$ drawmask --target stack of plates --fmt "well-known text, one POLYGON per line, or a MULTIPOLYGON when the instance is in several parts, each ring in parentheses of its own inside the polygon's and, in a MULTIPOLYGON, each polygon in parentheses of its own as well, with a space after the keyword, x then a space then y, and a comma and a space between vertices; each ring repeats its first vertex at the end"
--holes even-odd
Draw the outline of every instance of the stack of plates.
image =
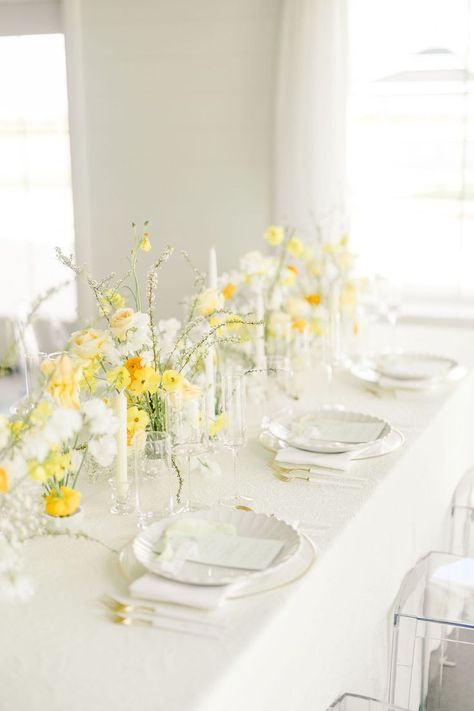
MULTIPOLYGON (((290 447, 309 452, 333 454, 351 452, 355 455, 360 451, 369 456, 372 448, 379 454, 384 453, 384 446, 393 440, 393 430, 389 423, 378 417, 363 413, 350 411, 342 408, 324 406, 309 411, 290 407, 264 420, 263 427, 264 432, 272 437, 279 447, 290 447)), ((392 451, 392 447, 387 451, 392 451)))
POLYGON ((147 571, 184 585, 197 586, 224 586, 232 584, 232 591, 229 597, 243 597, 287 584, 304 574, 311 566, 315 558, 314 546, 308 538, 297 531, 292 525, 273 516, 261 513, 227 509, 182 513, 156 523, 144 530, 121 552, 120 563, 127 578, 132 580, 142 575, 147 571), (237 569, 223 565, 213 565, 198 563, 186 560, 175 570, 160 565, 156 558, 155 551, 162 534, 168 526, 183 518, 193 518, 234 525, 236 536, 260 539, 271 539, 282 543, 279 552, 264 570, 253 571, 242 568, 237 569))
POLYGON ((455 360, 441 356, 430 354, 402 352, 396 353, 387 353, 365 359, 353 365, 351 369, 352 374, 361 381, 389 389, 428 390, 448 383, 457 381, 465 375, 465 369, 458 364, 455 360))

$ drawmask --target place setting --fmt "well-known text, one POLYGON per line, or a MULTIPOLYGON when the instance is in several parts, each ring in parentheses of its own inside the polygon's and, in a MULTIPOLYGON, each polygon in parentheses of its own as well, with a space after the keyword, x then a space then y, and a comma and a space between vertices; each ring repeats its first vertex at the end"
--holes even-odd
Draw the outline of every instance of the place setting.
POLYGON ((288 482, 299 480, 323 484, 359 488, 364 486, 366 480, 362 475, 350 473, 352 463, 386 455, 397 450, 403 445, 405 438, 402 432, 381 418, 364 413, 351 411, 342 406, 320 406, 313 409, 293 407, 284 408, 272 416, 263 418, 259 442, 266 449, 275 455, 268 465, 274 475, 279 481, 288 482))

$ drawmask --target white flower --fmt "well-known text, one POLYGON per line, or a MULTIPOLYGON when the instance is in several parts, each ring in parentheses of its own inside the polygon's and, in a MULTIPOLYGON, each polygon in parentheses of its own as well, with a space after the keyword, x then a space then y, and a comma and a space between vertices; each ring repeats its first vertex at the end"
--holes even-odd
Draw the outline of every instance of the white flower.
POLYGON ((118 420, 114 415, 111 409, 100 399, 94 398, 84 403, 82 407, 82 411, 85 418, 85 424, 87 425, 91 435, 97 435, 112 434, 117 431, 119 424, 118 420))
POLYGON ((142 367, 151 367, 154 363, 154 356, 152 351, 150 350, 145 350, 140 353, 140 355, 141 363, 142 367))
POLYGON ((161 320, 158 322, 157 335, 161 359, 164 361, 168 359, 174 349, 179 332, 181 328, 181 324, 177 319, 171 318, 172 319, 161 320))
POLYGON ((311 307, 309 303, 304 299, 300 297, 291 297, 286 300, 284 308, 286 312, 294 319, 299 319, 308 317, 311 313, 311 307))
POLYGON ((21 560, 17 549, 10 544, 5 537, 0 535, 0 575, 19 568, 21 560))
POLYGON ((88 448, 91 454, 100 466, 104 467, 108 466, 113 462, 116 452, 116 442, 114 438, 107 435, 90 440, 88 444, 88 448))
POLYGON ((118 352, 123 356, 135 354, 143 349, 149 348, 151 344, 149 318, 147 314, 139 312, 133 314, 131 324, 126 331, 118 343, 117 348, 118 352))
POLYGON ((80 431, 82 424, 82 419, 80 413, 76 410, 69 408, 57 408, 52 415, 46 424, 43 431, 45 438, 50 445, 57 445, 70 439, 80 431))
POLYGON ((106 360, 114 367, 121 365, 122 361, 119 351, 113 342, 110 335, 105 342, 103 346, 103 355, 106 360))
POLYGON ((5 469, 8 475, 10 486, 20 479, 26 476, 27 472, 27 466, 24 457, 17 453, 7 458, 0 459, 0 466, 5 469))
POLYGON ((26 432, 23 438, 22 449, 21 447, 22 454, 25 459, 33 459, 42 462, 48 454, 51 444, 59 444, 61 440, 59 437, 55 438, 47 437, 43 431, 32 431, 30 432, 26 432))
POLYGON ((240 267, 244 273, 250 276, 269 276, 274 273, 276 265, 274 258, 265 256, 260 251, 252 251, 244 254, 240 261, 240 267))

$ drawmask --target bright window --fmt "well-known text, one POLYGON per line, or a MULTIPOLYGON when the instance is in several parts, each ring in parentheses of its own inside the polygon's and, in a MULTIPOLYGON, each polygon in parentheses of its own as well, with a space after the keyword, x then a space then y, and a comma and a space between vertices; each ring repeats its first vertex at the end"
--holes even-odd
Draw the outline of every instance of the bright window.
MULTIPOLYGON (((73 212, 70 173, 70 161, 64 36, 60 34, 0 37, 0 315, 13 316, 47 289, 68 279, 67 271, 56 261, 54 249, 57 244, 67 253, 73 252, 74 242, 73 212)), ((76 295, 72 284, 48 302, 45 312, 63 319, 72 319, 76 311, 76 295)))
POLYGON ((474 48, 473 21, 470 0, 356 0, 349 2, 349 58, 350 84, 348 114, 348 173, 350 200, 351 230, 360 258, 361 271, 383 274, 404 284, 428 292, 433 289, 458 296, 474 293, 473 269, 474 265, 474 48))

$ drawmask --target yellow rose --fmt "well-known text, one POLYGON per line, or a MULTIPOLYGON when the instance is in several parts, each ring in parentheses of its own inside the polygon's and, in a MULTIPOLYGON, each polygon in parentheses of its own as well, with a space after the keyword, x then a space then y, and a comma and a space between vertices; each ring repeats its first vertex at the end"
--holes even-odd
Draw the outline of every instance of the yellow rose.
POLYGON ((231 299, 235 292, 237 288, 236 284, 231 283, 227 283, 222 290, 222 294, 224 298, 224 299, 228 300, 231 299))
POLYGON ((126 388, 130 385, 131 379, 130 374, 128 370, 125 366, 120 366, 116 368, 107 372, 106 377, 107 380, 110 385, 120 391, 126 388))
POLYGON ((295 257, 299 257, 303 256, 305 249, 304 245, 301 239, 295 236, 293 236, 289 241, 287 245, 287 249, 288 253, 295 257))
POLYGON ((4 493, 8 492, 9 488, 9 479, 7 471, 4 468, 0 467, 0 493, 4 493))
POLYGON ((45 505, 44 509, 46 514, 57 517, 62 517, 72 515, 79 507, 81 496, 80 492, 65 486, 61 486, 59 491, 53 491, 45 497, 45 505))
POLYGON ((264 234, 265 240, 272 246, 276 246, 282 243, 284 239, 284 228, 280 226, 271 226, 267 228, 264 234))
POLYGON ((161 377, 153 368, 147 367, 134 370, 134 376, 133 381, 129 387, 130 392, 136 395, 141 395, 147 392, 150 393, 155 393, 160 385, 161 377))
POLYGON ((84 329, 73 333, 71 339, 71 350, 72 354, 82 360, 87 360, 96 359, 102 352, 106 339, 106 335, 103 331, 94 329, 84 329))
POLYGON ((165 371, 162 376, 162 386, 165 391, 169 392, 173 392, 181 388, 183 384, 184 379, 182 375, 174 370, 170 369, 165 371))
POLYGON ((133 327, 135 313, 132 308, 118 308, 110 318, 110 324, 113 335, 119 340, 124 340, 129 329, 133 327))
POLYGON ((67 355, 63 354, 54 359, 46 359, 41 364, 41 370, 47 378, 47 389, 50 395, 60 403, 64 407, 68 408, 79 409, 80 405, 79 400, 79 385, 82 373, 82 367, 74 365, 72 359, 67 355))
POLYGON ((209 288, 204 291, 198 295, 196 305, 197 310, 201 315, 205 316, 209 315, 220 308, 221 303, 219 297, 218 293, 213 289, 209 288))

